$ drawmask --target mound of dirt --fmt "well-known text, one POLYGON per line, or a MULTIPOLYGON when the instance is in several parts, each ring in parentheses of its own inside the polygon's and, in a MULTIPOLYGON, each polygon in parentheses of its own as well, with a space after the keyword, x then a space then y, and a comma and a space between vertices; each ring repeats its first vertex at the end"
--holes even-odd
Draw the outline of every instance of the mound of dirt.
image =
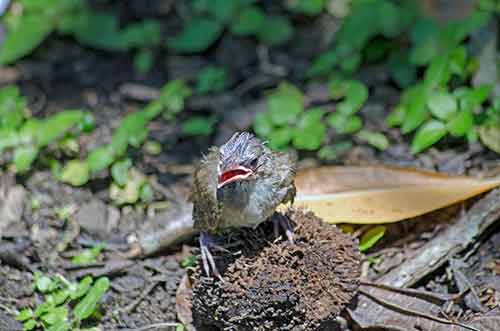
POLYGON ((275 241, 272 222, 264 222, 256 230, 247 229, 225 239, 225 246, 230 248, 231 252, 240 251, 240 255, 221 253, 217 256, 218 266, 223 275, 224 282, 211 277, 205 277, 199 268, 192 274, 193 294, 193 319, 197 330, 236 330, 240 331, 289 330, 335 330, 335 318, 350 301, 358 288, 360 272, 360 257, 357 244, 350 235, 344 234, 335 226, 326 223, 311 213, 298 209, 290 209, 286 216, 294 223, 295 244, 282 240, 275 241))

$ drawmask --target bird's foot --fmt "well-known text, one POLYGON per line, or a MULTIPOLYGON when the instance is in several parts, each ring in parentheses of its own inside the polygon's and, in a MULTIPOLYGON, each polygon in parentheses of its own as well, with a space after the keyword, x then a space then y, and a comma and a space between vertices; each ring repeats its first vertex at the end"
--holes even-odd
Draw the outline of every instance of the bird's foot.
POLYGON ((279 236, 280 228, 283 229, 288 240, 291 244, 294 244, 294 235, 293 228, 289 220, 285 215, 278 213, 276 213, 272 219, 274 227, 274 231, 275 237, 279 236))
POLYGON ((199 241, 202 260, 204 270, 208 277, 210 277, 210 268, 212 271, 214 276, 223 282, 224 281, 221 275, 216 266, 214 258, 210 251, 210 247, 214 248, 218 250, 227 251, 226 249, 220 246, 215 244, 209 234, 205 232, 200 233, 199 241))

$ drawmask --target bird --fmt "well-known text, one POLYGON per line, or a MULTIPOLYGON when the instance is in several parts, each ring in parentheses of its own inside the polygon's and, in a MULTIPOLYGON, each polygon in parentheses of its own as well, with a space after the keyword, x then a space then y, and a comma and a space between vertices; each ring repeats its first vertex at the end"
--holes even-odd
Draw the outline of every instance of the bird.
MULTIPOLYGON (((283 203, 293 203, 296 192, 294 181, 296 159, 291 153, 272 151, 265 143, 249 132, 235 132, 228 141, 219 147, 212 147, 202 159, 195 171, 191 196, 193 204, 193 220, 194 228, 200 232, 199 242, 203 267, 209 277, 211 268, 215 276, 222 280, 209 248, 221 248, 212 241, 211 234, 218 233, 229 228, 239 228, 243 227, 254 228, 271 217, 276 211, 277 206, 283 203)), ((279 214, 272 218, 274 223, 274 230, 277 235, 280 227, 284 229, 287 239, 293 243, 293 230, 288 220, 284 215, 279 214)))

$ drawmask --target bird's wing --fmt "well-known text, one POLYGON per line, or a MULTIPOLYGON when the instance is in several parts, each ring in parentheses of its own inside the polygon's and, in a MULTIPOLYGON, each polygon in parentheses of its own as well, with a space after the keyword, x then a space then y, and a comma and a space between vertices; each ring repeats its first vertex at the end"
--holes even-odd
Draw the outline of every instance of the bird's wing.
POLYGON ((194 180, 191 198, 193 205, 193 213, 194 227, 199 230, 206 231, 215 230, 219 224, 220 216, 220 208, 217 199, 218 164, 219 154, 218 148, 213 148, 201 162, 194 174, 194 180))
POLYGON ((296 193, 296 188, 294 182, 295 171, 296 165, 296 158, 293 154, 289 153, 278 153, 276 156, 276 161, 277 166, 275 170, 280 176, 280 186, 285 192, 280 202, 285 204, 289 202, 293 203, 296 193))

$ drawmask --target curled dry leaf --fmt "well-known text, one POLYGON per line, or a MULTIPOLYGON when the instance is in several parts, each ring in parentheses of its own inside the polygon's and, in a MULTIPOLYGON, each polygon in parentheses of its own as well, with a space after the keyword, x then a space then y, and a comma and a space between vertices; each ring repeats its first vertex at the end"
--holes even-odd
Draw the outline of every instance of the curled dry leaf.
POLYGON ((297 195, 294 205, 308 208, 318 216, 331 223, 345 223, 374 224, 395 222, 425 214, 430 212, 465 200, 492 189, 500 185, 500 177, 488 179, 482 179, 463 176, 452 176, 433 172, 384 166, 337 167, 331 166, 303 170, 298 172, 296 179, 297 195))

